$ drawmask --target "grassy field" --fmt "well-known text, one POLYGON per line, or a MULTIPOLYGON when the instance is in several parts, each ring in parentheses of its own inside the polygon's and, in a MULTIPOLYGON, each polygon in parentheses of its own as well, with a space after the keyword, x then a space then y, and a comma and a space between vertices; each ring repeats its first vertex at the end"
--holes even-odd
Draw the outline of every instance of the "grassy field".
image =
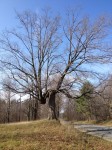
POLYGON ((81 133, 74 130, 71 126, 66 126, 68 127, 62 126, 59 122, 53 121, 42 120, 40 121, 32 122, 28 122, 18 123, 12 124, 0 125, 0 150, 112 150, 112 143, 102 140, 98 138, 87 135, 85 133, 81 133))
POLYGON ((108 120, 104 121, 98 122, 95 124, 105 125, 103 126, 108 126, 112 127, 112 120, 108 120))

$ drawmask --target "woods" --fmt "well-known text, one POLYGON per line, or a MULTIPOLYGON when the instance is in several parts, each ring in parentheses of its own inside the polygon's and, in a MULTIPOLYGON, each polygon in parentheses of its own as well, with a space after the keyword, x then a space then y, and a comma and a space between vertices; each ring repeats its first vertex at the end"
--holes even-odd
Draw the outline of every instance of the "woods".
POLYGON ((104 16, 102 16, 93 21, 88 17, 81 17, 77 11, 66 11, 66 18, 62 18, 61 16, 52 14, 52 11, 46 9, 40 13, 26 12, 19 14, 17 12, 18 26, 11 30, 7 30, 2 33, 0 37, 0 51, 2 56, 0 59, 1 70, 4 75, 2 82, 2 85, 5 90, 5 94, 8 90, 8 98, 1 98, 1 105, 3 105, 6 116, 1 119, 1 122, 10 122, 11 113, 14 113, 13 104, 19 109, 15 115, 20 117, 13 117, 12 121, 31 120, 40 119, 42 112, 44 117, 48 117, 50 119, 58 119, 59 113, 68 120, 68 118, 75 119, 104 119, 111 118, 111 92, 108 91, 112 85, 108 85, 109 81, 105 79, 101 71, 96 68, 99 66, 111 63, 112 61, 112 47, 107 40, 109 35, 109 30, 112 22, 104 16), (27 95, 26 100, 17 102, 15 100, 11 100, 10 92, 19 95, 27 95), (68 106, 71 105, 73 111, 68 114, 68 106), (46 107, 46 111, 41 108, 46 107), (60 99, 56 100, 60 95, 60 99), (11 83, 6 82, 7 80, 11 83), (94 84, 90 84, 94 82, 94 84))

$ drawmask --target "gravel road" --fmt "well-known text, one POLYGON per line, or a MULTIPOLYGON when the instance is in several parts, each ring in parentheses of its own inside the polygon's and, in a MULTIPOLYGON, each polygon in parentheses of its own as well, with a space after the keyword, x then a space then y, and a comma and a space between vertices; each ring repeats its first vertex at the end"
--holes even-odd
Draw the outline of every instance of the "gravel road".
POLYGON ((112 127, 101 126, 97 125, 86 125, 82 124, 84 125, 80 124, 76 125, 78 124, 74 124, 74 128, 75 128, 83 132, 87 132, 85 133, 100 137, 104 139, 112 142, 112 127))

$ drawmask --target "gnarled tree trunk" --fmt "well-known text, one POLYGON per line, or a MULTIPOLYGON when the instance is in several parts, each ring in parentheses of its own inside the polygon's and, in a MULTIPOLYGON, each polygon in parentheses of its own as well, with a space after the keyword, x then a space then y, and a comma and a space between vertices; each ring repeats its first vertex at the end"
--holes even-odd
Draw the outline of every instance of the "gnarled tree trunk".
POLYGON ((52 119, 56 119, 57 121, 58 117, 57 119, 56 106, 55 99, 56 93, 55 92, 51 92, 50 91, 48 100, 49 108, 49 112, 48 116, 49 120, 52 119))

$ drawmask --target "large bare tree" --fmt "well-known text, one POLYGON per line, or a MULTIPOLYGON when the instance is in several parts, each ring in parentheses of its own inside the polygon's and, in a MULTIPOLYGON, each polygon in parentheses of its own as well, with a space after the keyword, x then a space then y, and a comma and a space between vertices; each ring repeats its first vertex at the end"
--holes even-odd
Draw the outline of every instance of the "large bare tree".
POLYGON ((106 38, 108 35, 109 23, 105 17, 100 17, 94 21, 92 21, 87 17, 82 17, 78 15, 75 11, 68 11, 67 16, 66 22, 62 21, 60 22, 60 16, 53 16, 53 13, 49 13, 49 11, 45 11, 41 15, 28 12, 23 13, 22 15, 18 14, 17 15, 19 22, 18 28, 11 31, 4 32, 0 40, 1 44, 1 50, 5 57, 1 58, 1 63, 4 65, 5 71, 12 81, 14 83, 9 88, 13 90, 13 92, 29 94, 36 98, 37 102, 40 101, 41 104, 45 104, 47 99, 49 105, 50 119, 57 119, 55 101, 56 94, 62 93, 68 97, 73 99, 78 98, 78 90, 81 84, 85 79, 89 78, 98 78, 100 73, 95 66, 100 64, 109 63, 111 60, 111 55, 112 51, 111 46, 107 44, 107 40, 106 38))

